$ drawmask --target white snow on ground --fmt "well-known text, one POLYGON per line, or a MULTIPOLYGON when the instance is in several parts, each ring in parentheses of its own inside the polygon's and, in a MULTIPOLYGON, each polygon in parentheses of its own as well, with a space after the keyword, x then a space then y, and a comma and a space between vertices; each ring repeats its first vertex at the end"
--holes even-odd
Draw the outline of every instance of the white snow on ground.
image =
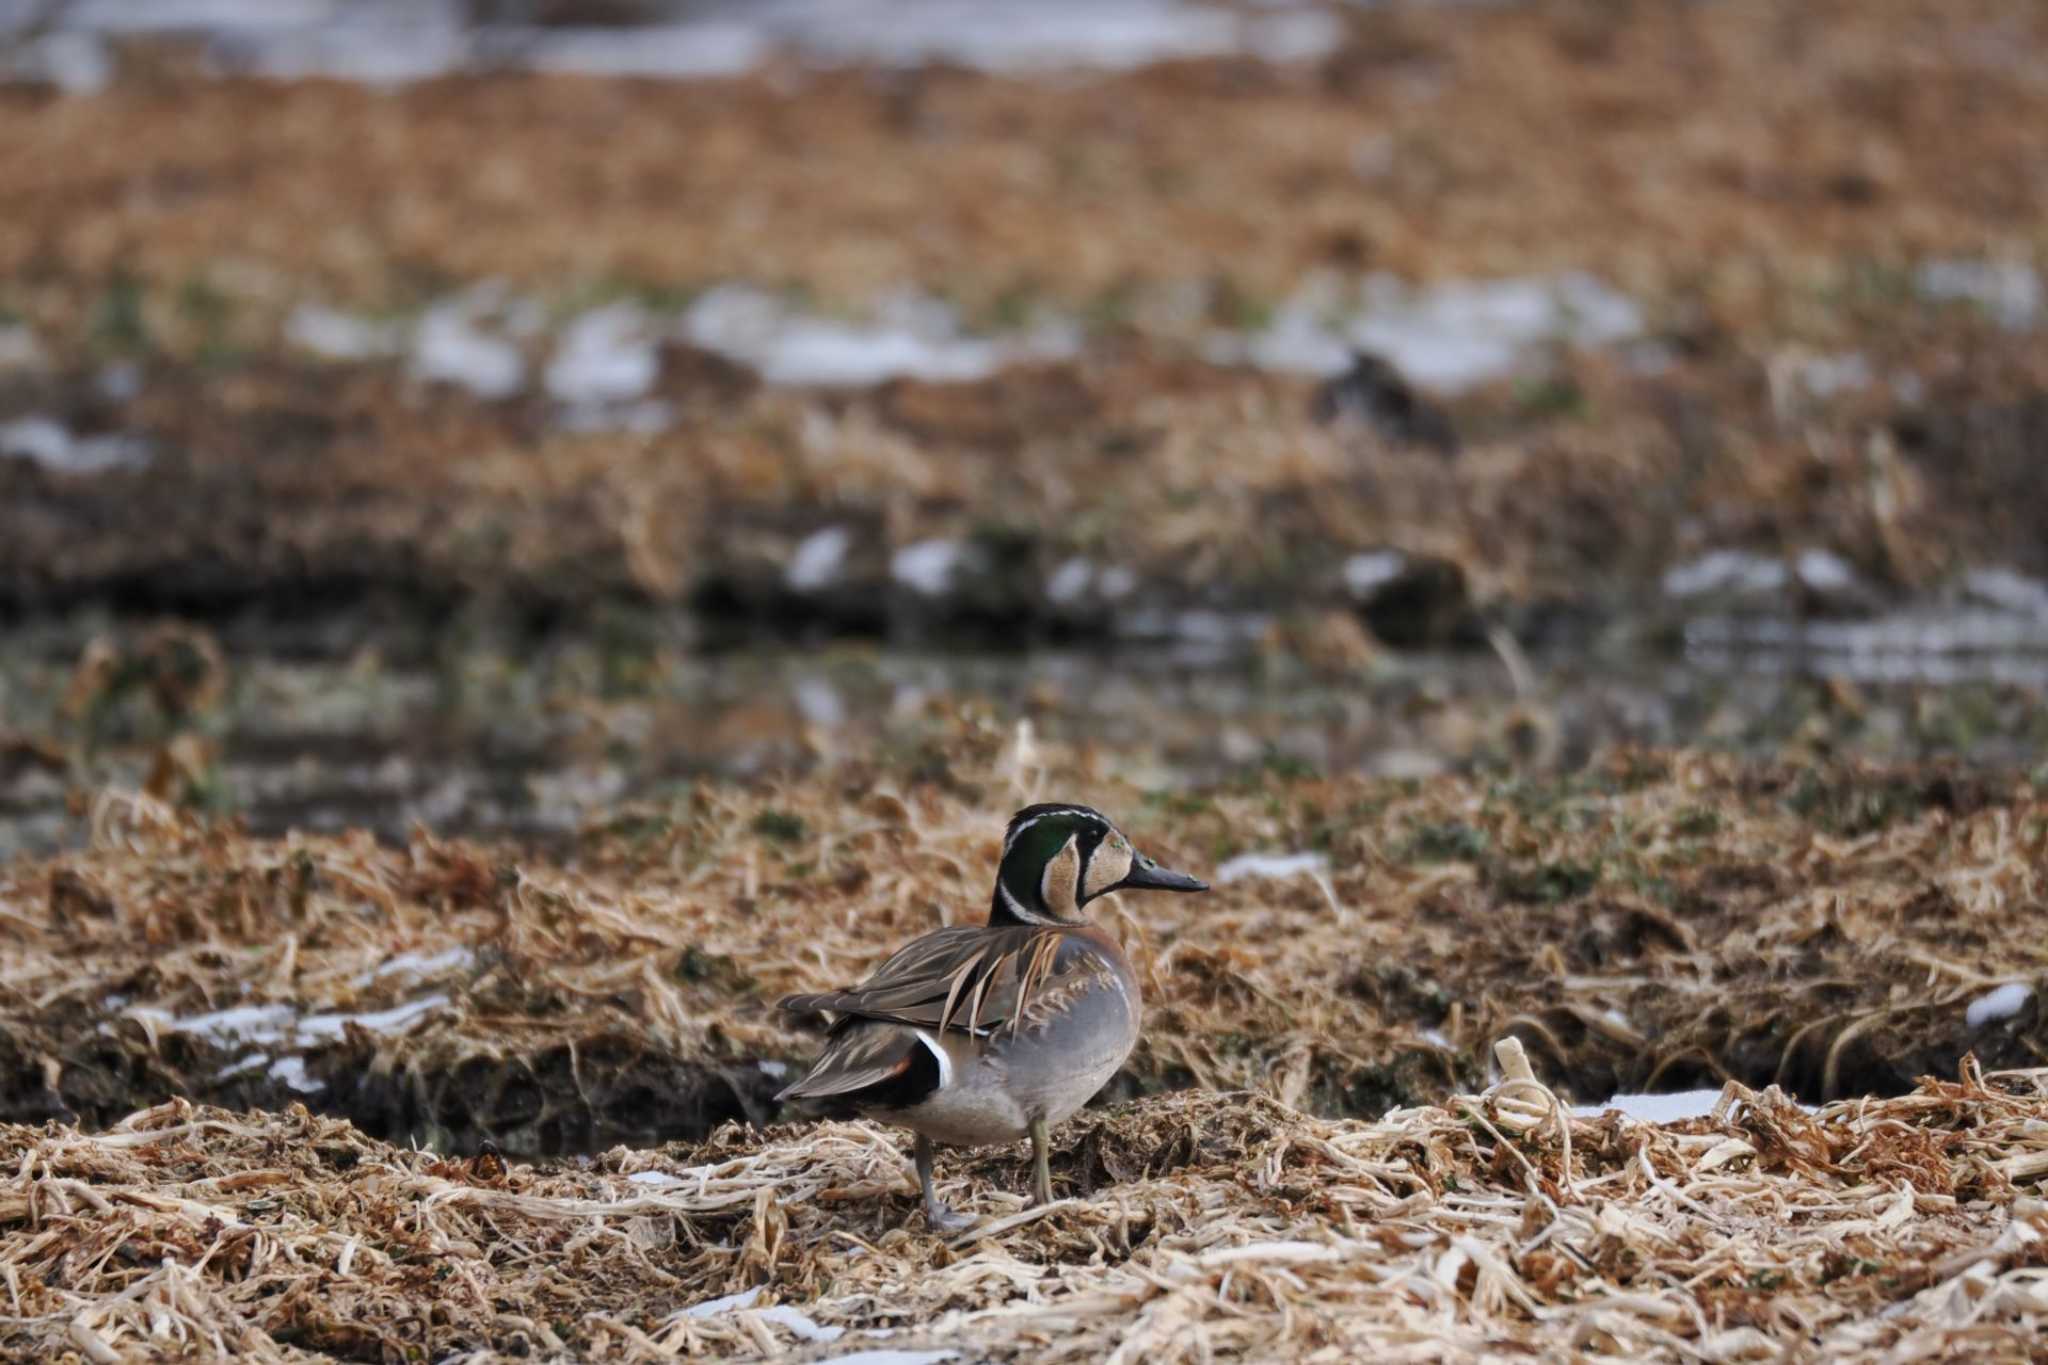
POLYGON ((762 1291, 758 1286, 741 1292, 705 1301, 682 1309, 680 1315, 696 1318, 714 1316, 724 1312, 749 1308, 758 1300, 762 1291))
POLYGON ((503 399, 519 392, 525 380, 525 360, 514 342, 483 329, 471 301, 459 298, 430 307, 413 334, 409 369, 419 379, 455 384, 484 399, 503 399))
POLYGON ((1817 592, 1839 592, 1855 586, 1856 576, 1853 567, 1839 555, 1827 550, 1809 548, 1800 552, 1795 562, 1795 572, 1804 586, 1817 592))
POLYGON ((1965 576, 1964 587, 1968 594, 1998 607, 2040 619, 2048 619, 2048 584, 2005 568, 1990 568, 1972 571, 1965 576))
POLYGON ((2043 311, 2044 295, 2043 282, 2034 269, 2023 262, 1947 259, 1924 262, 1915 275, 1915 287, 1923 297, 1939 302, 1967 302, 1976 304, 2001 325, 2016 331, 2032 326, 2043 311))
POLYGON ((53 471, 72 474, 94 474, 146 466, 152 458, 151 447, 145 437, 119 432, 82 437, 74 434, 66 424, 48 416, 33 415, 0 424, 0 457, 26 458, 53 471))
POLYGON ((780 0, 757 9, 781 33, 798 39, 807 55, 826 61, 907 65, 938 60, 1002 72, 1075 66, 1118 69, 1164 60, 1248 53, 1274 60, 1309 60, 1330 51, 1342 37, 1336 16, 1313 9, 1268 7, 1267 13, 1238 14, 1226 7, 1167 0, 1036 0, 1031 5, 1010 7, 1002 24, 989 24, 987 7, 972 0, 897 0, 884 23, 871 7, 855 4, 823 5, 816 0, 780 0))
POLYGON ((1077 599, 1087 590, 1095 575, 1094 567, 1086 558, 1074 557, 1063 562, 1048 579, 1046 586, 1047 598, 1058 603, 1068 603, 1077 599))
POLYGON ((753 24, 708 19, 698 22, 654 27, 562 28, 539 34, 504 32, 485 35, 485 47, 501 49, 509 60, 538 71, 590 76, 684 79, 742 75, 762 63, 774 50, 769 35, 753 24))
POLYGON ((1304 852, 1291 854, 1247 853, 1229 859, 1215 869, 1213 879, 1219 886, 1251 878, 1279 879, 1307 873, 1321 873, 1328 867, 1327 857, 1319 853, 1304 852))
POLYGON ((654 385, 660 371, 654 323, 639 306, 622 302, 589 311, 572 320, 562 334, 543 379, 549 395, 560 401, 579 404, 616 403, 640 398, 654 385))
MULTIPOLYGON (((1242 54, 1275 61, 1312 61, 1333 50, 1343 36, 1342 19, 1321 6, 1272 2, 1244 9, 1192 0, 1041 0, 1004 9, 1004 23, 989 23, 989 5, 968 0, 711 0, 674 22, 625 27, 502 24, 469 27, 458 0, 77 0, 54 8, 41 42, 92 43, 88 52, 43 53, 13 74, 83 90, 101 89, 112 72, 105 36, 161 32, 202 36, 214 70, 284 79, 322 76, 384 85, 470 71, 509 68, 595 76, 686 79, 740 75, 786 51, 814 65, 908 66, 936 62, 1007 72, 1070 68, 1125 69, 1157 61, 1242 54)), ((6 31, 8 10, 0 6, 0 32, 6 31)))
POLYGON ((1722 1092, 1717 1089, 1658 1094, 1618 1094, 1596 1104, 1574 1106, 1571 1112, 1577 1117, 1596 1118, 1610 1109, 1619 1111, 1629 1118, 1654 1123, 1665 1123, 1708 1116, 1719 1102, 1722 1092))
POLYGON ((799 713, 807 724, 830 730, 841 726, 846 722, 847 708, 839 690, 827 679, 813 675, 797 678, 791 685, 791 695, 799 713))
POLYGON ((1367 597, 1380 587, 1397 578, 1407 566, 1407 557, 1398 550, 1381 550, 1361 553, 1350 557, 1343 566, 1342 575, 1347 588, 1357 597, 1367 597))
MULTIPOLYGON (((895 289, 844 315, 814 312, 776 291, 736 280, 709 288, 677 314, 661 314, 630 300, 588 310, 561 328, 540 379, 572 429, 665 430, 674 413, 642 400, 659 378, 661 341, 670 337, 745 365, 770 384, 863 387, 900 377, 943 383, 977 381, 1014 364, 1076 357, 1087 342, 1083 326, 1073 318, 1043 312, 1028 325, 990 334, 969 333, 950 304, 912 289, 895 289)), ((1383 275, 1352 286, 1320 275, 1307 280, 1263 331, 1212 333, 1206 350, 1218 364, 1249 363, 1276 370, 1333 375, 1348 367, 1355 346, 1377 351, 1418 384, 1450 391, 1516 372, 1554 345, 1594 347, 1635 338, 1644 326, 1637 304, 1585 274, 1453 282, 1415 291, 1383 275)), ((487 399, 507 398, 529 381, 523 341, 542 327, 541 305, 488 281, 437 302, 412 322, 371 319, 308 302, 289 315, 285 334, 292 345, 325 358, 357 361, 404 355, 416 377, 459 385, 487 399)))
POLYGON ((2014 1017, 2023 1009, 2034 993, 2032 985, 2023 983, 2006 983, 1977 998, 1966 1009, 1966 1025, 1975 1030, 2014 1017))
POLYGON ((629 1181, 638 1184, 664 1188, 682 1185, 686 1182, 667 1172, 650 1170, 635 1173, 627 1177, 629 1181))
POLYGON ((337 1039, 343 1036, 348 1025, 355 1025, 374 1033, 393 1034, 404 1032, 410 1025, 426 1015, 450 1003, 449 995, 437 993, 378 1012, 366 1013, 337 1013, 306 1016, 298 1020, 296 1030, 301 1040, 337 1039))
POLYGON ((797 545, 785 569, 785 583, 794 592, 810 592, 827 587, 840 576, 846 554, 852 543, 852 532, 844 526, 829 526, 813 532, 797 545))
POLYGON ((49 360, 33 329, 24 323, 0 323, 0 373, 12 370, 29 370, 45 368, 49 360))
POLYGON ((467 969, 475 965, 475 953, 470 947, 458 945, 433 954, 410 951, 394 955, 376 968, 355 977, 353 984, 360 986, 385 977, 403 973, 423 977, 451 970, 467 969))
POLYGON ((955 540, 927 539, 901 548, 891 558, 891 577, 925 596, 940 596, 948 590, 965 556, 965 547, 955 540))
POLYGON ((405 330, 399 323, 369 319, 316 304, 303 303, 296 307, 287 320, 285 330, 286 340, 302 349, 327 359, 350 361, 360 361, 399 354, 405 347, 405 330))
POLYGON ((309 1077, 303 1056, 293 1055, 279 1058, 271 1064, 268 1074, 299 1093, 312 1094, 318 1093, 326 1088, 325 1083, 309 1077))
POLYGON ((978 380, 1019 359, 1068 357, 1079 349, 1079 333, 1070 325, 1049 323, 995 340, 965 335, 951 306, 915 292, 899 291, 880 300, 869 319, 859 321, 808 314, 772 292, 742 284, 726 284, 706 291, 683 314, 679 331, 685 341, 748 365, 770 383, 863 386, 902 376, 946 383, 978 380))
POLYGON ((1787 580, 1786 566, 1777 559, 1747 551, 1714 550, 1668 569, 1661 582, 1666 596, 1679 598, 1696 596, 1712 592, 1766 593, 1783 589, 1787 580))
POLYGON ((342 1012, 302 1015, 289 1004, 244 1005, 180 1018, 152 1006, 133 1006, 126 1013, 163 1031, 190 1034, 220 1046, 236 1042, 281 1048, 301 1047, 342 1037, 351 1023, 374 1033, 397 1034, 451 1001, 446 993, 436 993, 381 1011, 361 1013, 342 1012))
POLYGON ((1360 300, 1347 299, 1343 286, 1324 277, 1308 281, 1277 309, 1269 326, 1257 334, 1224 334, 1211 339, 1210 356, 1220 362, 1245 362, 1273 370, 1333 376, 1348 367, 1354 348, 1379 354, 1413 383, 1448 393, 1515 373, 1550 344, 1590 348, 1636 339, 1646 328, 1639 304, 1582 271, 1558 275, 1449 282, 1416 290, 1387 275, 1367 279, 1360 300))
POLYGON ((835 1325, 822 1325, 799 1310, 788 1305, 774 1305, 769 1307, 755 1310, 760 1318, 788 1328, 801 1340, 809 1342, 831 1342, 844 1335, 846 1328, 835 1325))
MULTIPOLYGON (((755 1312, 760 1319, 786 1327, 801 1340, 808 1342, 831 1342, 844 1335, 846 1328, 834 1325, 822 1325, 800 1310, 788 1305, 773 1305, 763 1308, 754 1308, 762 1291, 758 1288, 688 1306, 675 1316, 706 1318, 729 1312, 755 1312)), ((628 1178, 642 1184, 665 1184, 669 1182, 645 1179, 661 1173, 642 1172, 628 1178)))

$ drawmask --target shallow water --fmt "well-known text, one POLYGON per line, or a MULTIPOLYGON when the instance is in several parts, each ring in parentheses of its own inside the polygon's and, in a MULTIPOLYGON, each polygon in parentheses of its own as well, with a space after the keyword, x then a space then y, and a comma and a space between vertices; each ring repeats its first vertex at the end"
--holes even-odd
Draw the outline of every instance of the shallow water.
MULTIPOLYGON (((1021 653, 953 652, 853 645, 698 651, 650 640, 557 637, 532 644, 486 640, 392 663, 371 643, 331 655, 230 632, 225 700, 197 724, 214 747, 201 799, 262 833, 366 827, 400 841, 415 827, 557 845, 594 816, 635 800, 668 800, 704 777, 777 778, 839 753, 933 754, 934 774, 962 726, 1004 746, 1060 741, 1095 746, 1103 772, 1152 790, 1279 772, 1365 772, 1401 780, 1446 772, 1571 773, 1618 745, 1702 745, 1746 754, 1840 751, 1882 760, 1957 759, 2030 770, 2048 750, 2048 642, 2022 635, 1968 649, 1913 649, 1902 628, 1860 624, 1892 641, 1890 652, 1842 646, 1840 625, 1771 630, 1749 623, 1764 638, 1690 633, 1682 652, 1555 650, 1510 663, 1489 652, 1384 654, 1350 670, 1322 668, 1255 644, 1256 632, 1021 653)), ((0 767, 0 856, 70 845, 82 832, 66 801, 73 789, 142 783, 168 731, 144 699, 126 698, 88 726, 60 708, 84 632, 76 626, 16 632, 0 666, 0 703, 16 733, 48 736, 69 754, 68 772, 23 761, 0 767)), ((1243 876, 1311 875, 1274 849, 1275 861, 1246 863, 1243 876)))

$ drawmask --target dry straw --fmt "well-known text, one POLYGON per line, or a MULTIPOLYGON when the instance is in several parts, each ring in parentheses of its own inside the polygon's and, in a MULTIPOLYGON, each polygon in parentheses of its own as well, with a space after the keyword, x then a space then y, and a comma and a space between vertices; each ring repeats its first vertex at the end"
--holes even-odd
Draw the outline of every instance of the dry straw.
POLYGON ((303 1110, 239 1116, 172 1101, 94 1134, 59 1126, 0 1129, 9 1178, 0 1189, 0 1345, 19 1356, 114 1361, 152 1356, 475 1360, 499 1353, 623 1359, 825 1357, 866 1348, 953 1348, 966 1360, 1446 1359, 1902 1360, 2035 1358, 2048 1308, 2048 1207, 2034 1191, 2048 1168, 2048 1071, 1965 1076, 1897 1099, 1844 1101, 1812 1114, 1775 1092, 1729 1086, 1712 1118, 1669 1124, 1572 1117, 1550 1091, 1518 1070, 1508 1048, 1505 1080, 1486 1092, 1365 1122, 1318 1120, 1256 1095, 1185 1093, 1085 1116, 1061 1135, 1056 1205, 1022 1209, 1020 1151, 981 1154, 943 1181, 987 1223, 949 1246, 923 1232, 902 1153, 892 1136, 859 1123, 718 1133, 701 1146, 607 1154, 592 1164, 553 1169, 397 1149, 303 1110))

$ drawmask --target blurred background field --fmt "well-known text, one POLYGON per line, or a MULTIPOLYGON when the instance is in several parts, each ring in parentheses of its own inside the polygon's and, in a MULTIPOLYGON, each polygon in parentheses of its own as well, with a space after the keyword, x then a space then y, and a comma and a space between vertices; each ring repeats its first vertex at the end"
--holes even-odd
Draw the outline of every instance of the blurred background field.
MULTIPOLYGON (((701 1143, 723 1122, 772 1123, 775 1084, 818 1040, 764 1002, 857 977, 910 934, 978 914, 1007 812, 1045 795, 1095 801, 1174 864, 1216 872, 1212 897, 1113 915, 1146 974, 1155 1027, 1105 1099, 1143 1128, 1249 1089, 1337 1131, 1486 1087, 1504 1035, 1568 1098, 1775 1084, 1807 1104, 1962 1084, 1944 1122, 2040 1087, 1965 1077, 2048 1064, 2039 983, 2048 799, 2048 10, 2029 0, 1442 0, 1436 3, 864 0, 0 0, 0 1120, 90 1134, 167 1099, 348 1118, 362 1142, 562 1161, 615 1144, 701 1143)), ((825 1349, 785 1322, 703 1337, 663 1315, 751 1284, 848 1328, 882 1321, 805 1259, 694 1271, 629 1331, 441 1324, 427 1354, 527 1343, 590 1351, 825 1349)), ((1531 1331, 1574 1294, 1664 1291, 1606 1265, 1499 1300, 1450 1278, 1460 1350, 1531 1331)), ((1803 1265, 1742 1310, 1767 1345, 1814 1348, 1788 1324, 1935 1293, 1907 1275, 1885 1296, 1803 1265)), ((401 1290, 365 1335, 212 1303, 269 1349, 403 1356, 401 1290)), ((1584 1348, 1701 1353, 1713 1331, 1634 1305, 1630 1329, 1588 1328, 1584 1348)), ((1196 1267, 1216 1294, 1149 1339, 1189 1358, 1231 1307, 1223 1259, 1196 1267)), ((2026 1161, 1942 1236, 2025 1223, 2026 1161)), ((1952 1350, 1926 1304, 1842 1350, 1952 1350)), ((775 1221, 672 1207, 676 1237, 762 1239, 775 1221)), ((1359 1304, 1275 1293, 1260 1311, 1335 1324, 1359 1304)), ((155 1329, 110 1307, 81 1330, 116 1352, 155 1329)), ((1102 1343, 1100 1305, 1051 1332, 1078 1359, 1102 1343)), ((904 1222, 910 1199, 878 1175, 870 1236, 904 1222)), ((1981 1348, 2026 1352, 2021 1289, 1981 1348)), ((1097 1234, 1084 1220, 1032 1251, 1070 1265, 1097 1234)), ((1357 1336, 1288 1329, 1290 1352, 1365 1348, 1357 1336)), ((121 1287, 65 1280, 63 1322, 121 1287)))

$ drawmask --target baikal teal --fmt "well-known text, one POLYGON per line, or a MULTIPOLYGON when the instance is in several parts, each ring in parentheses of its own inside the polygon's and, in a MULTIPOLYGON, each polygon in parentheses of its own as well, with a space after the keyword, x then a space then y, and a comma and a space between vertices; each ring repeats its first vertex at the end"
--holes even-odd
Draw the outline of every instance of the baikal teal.
POLYGON ((1051 1201, 1048 1130, 1078 1111, 1114 1075, 1136 1044, 1143 1010, 1137 978, 1116 940, 1082 917, 1088 904, 1119 890, 1206 891, 1206 884, 1142 855, 1105 815, 1085 806, 1055 803, 1026 807, 1009 821, 987 922, 939 929, 899 949, 871 978, 850 989, 786 997, 780 1007, 798 1013, 829 1011, 836 1016, 826 1048, 810 1072, 779 1095, 825 1117, 871 1117, 915 1132, 915 1164, 928 1222, 937 1232, 956 1232, 974 1221, 940 1203, 933 1186, 934 1144, 973 1146, 1032 1138, 1035 1200, 1051 1201))

